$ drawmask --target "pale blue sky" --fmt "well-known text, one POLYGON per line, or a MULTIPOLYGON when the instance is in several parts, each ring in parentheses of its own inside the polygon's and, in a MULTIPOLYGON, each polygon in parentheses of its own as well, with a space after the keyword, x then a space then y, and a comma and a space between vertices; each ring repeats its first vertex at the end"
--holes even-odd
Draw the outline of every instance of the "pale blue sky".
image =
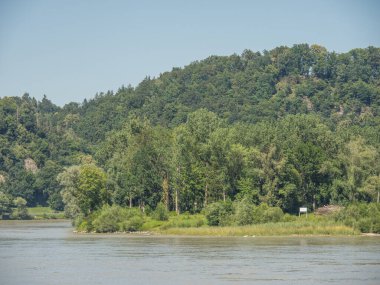
POLYGON ((380 46, 380 1, 358 0, 312 0, 210 1, 204 0, 178 1, 135 1, 23 0, 0 0, 0 96, 21 96, 25 91, 40 100, 45 93, 55 104, 62 105, 71 101, 82 102, 84 98, 92 98, 96 92, 116 91, 122 84, 135 86, 147 75, 154 77, 175 67, 181 67, 195 60, 200 60, 212 55, 229 55, 235 53, 240 54, 245 49, 256 51, 268 50, 281 45, 291 46, 296 43, 316 43, 338 52, 345 52, 355 47, 380 46))

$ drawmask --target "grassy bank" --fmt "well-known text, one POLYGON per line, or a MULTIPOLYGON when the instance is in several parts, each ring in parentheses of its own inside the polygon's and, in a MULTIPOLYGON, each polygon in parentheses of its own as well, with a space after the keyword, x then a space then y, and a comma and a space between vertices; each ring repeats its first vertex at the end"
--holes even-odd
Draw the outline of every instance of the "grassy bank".
POLYGON ((190 214, 186 213, 178 215, 172 212, 162 216, 153 213, 150 215, 143 214, 137 209, 127 209, 115 206, 111 207, 107 206, 94 214, 88 218, 77 219, 75 223, 78 231, 85 232, 96 232, 100 233, 111 232, 128 232, 139 231, 150 232, 154 234, 175 235, 210 236, 280 236, 303 235, 353 235, 360 234, 360 230, 356 228, 334 220, 327 217, 316 216, 313 214, 301 217, 288 215, 283 215, 279 221, 274 221, 258 223, 247 225, 232 224, 224 226, 214 226, 210 225, 206 215, 200 214, 190 214))
POLYGON ((77 230, 83 232, 96 232, 100 233, 119 232, 148 231, 153 233, 171 235, 220 236, 279 236, 302 235, 354 235, 362 233, 380 233, 380 205, 374 204, 352 204, 335 212, 316 215, 312 213, 300 216, 284 214, 280 208, 263 204, 255 206, 241 202, 236 204, 226 203, 215 203, 206 208, 202 213, 194 214, 185 213, 178 215, 174 212, 168 212, 163 205, 159 204, 155 210, 143 212, 137 208, 131 209, 115 205, 111 206, 106 205, 87 216, 79 215, 74 221, 77 230))
POLYGON ((28 211, 29 216, 30 215, 32 219, 36 219, 40 220, 45 219, 63 219, 65 218, 64 213, 63 211, 57 211, 53 210, 49 207, 28 207, 27 209, 28 211))
POLYGON ((160 228, 152 229, 153 232, 161 234, 178 235, 210 236, 280 236, 303 235, 357 235, 361 232, 345 225, 341 224, 326 222, 321 222, 297 221, 295 222, 287 222, 271 223, 242 226, 211 227, 209 226, 185 228, 181 227, 165 228, 160 228))

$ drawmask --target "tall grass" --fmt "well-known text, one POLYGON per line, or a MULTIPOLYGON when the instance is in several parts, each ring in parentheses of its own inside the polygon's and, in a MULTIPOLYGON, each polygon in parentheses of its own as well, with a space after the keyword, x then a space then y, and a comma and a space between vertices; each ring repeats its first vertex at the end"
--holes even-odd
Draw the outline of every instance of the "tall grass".
POLYGON ((205 236, 278 236, 301 235, 354 235, 359 234, 359 231, 339 223, 323 221, 324 222, 306 221, 295 221, 293 222, 286 222, 270 223, 242 226, 211 227, 207 226, 195 228, 180 228, 176 227, 172 228, 163 228, 155 229, 154 231, 161 234, 186 235, 205 236))
POLYGON ((34 219, 64 219, 65 217, 64 212, 62 211, 56 211, 52 209, 49 207, 43 207, 39 206, 41 207, 28 207, 27 209, 30 216, 34 219))

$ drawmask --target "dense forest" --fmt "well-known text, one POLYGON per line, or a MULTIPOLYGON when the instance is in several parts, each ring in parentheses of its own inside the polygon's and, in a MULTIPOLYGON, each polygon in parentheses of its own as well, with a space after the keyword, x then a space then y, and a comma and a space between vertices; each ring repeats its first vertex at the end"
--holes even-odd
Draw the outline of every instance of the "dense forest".
POLYGON ((172 211, 197 213, 213 202, 246 200, 255 205, 265 203, 289 213, 296 213, 301 205, 313 209, 328 204, 345 205, 355 202, 379 202, 380 183, 380 48, 355 49, 345 53, 330 52, 318 45, 299 44, 292 47, 279 47, 269 51, 257 52, 246 50, 240 55, 214 56, 162 74, 156 78, 145 78, 136 88, 123 86, 116 92, 98 93, 93 99, 58 107, 45 97, 40 102, 26 94, 21 97, 1 97, 0 102, 0 214, 25 201, 28 206, 48 205, 54 209, 65 209, 67 216, 86 215, 106 204, 125 207, 136 206, 149 209, 162 205, 172 211))

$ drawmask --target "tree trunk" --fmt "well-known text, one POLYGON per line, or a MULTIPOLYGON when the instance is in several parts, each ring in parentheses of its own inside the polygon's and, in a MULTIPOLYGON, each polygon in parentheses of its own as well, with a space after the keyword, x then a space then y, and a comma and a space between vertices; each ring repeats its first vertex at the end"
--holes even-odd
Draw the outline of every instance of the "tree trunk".
POLYGON ((163 201, 167 210, 169 210, 169 182, 168 175, 166 172, 163 178, 162 186, 163 190, 163 201))
POLYGON ((224 189, 223 192, 223 202, 226 202, 226 194, 224 189))
POLYGON ((132 206, 132 196, 130 196, 129 199, 129 208, 132 208, 133 204, 132 206))
POLYGON ((379 203, 380 197, 380 191, 378 191, 377 194, 377 203, 379 203))
POLYGON ((176 188, 175 193, 175 209, 178 216, 180 214, 178 202, 179 198, 178 188, 176 188))
POLYGON ((179 188, 179 184, 178 181, 179 183, 180 170, 180 166, 178 166, 177 169, 177 176, 176 181, 177 181, 175 189, 175 209, 178 216, 180 214, 179 203, 179 191, 178 186, 179 188))
POLYGON ((205 191, 204 206, 205 208, 207 206, 208 200, 207 202, 208 198, 208 185, 206 182, 205 191))
POLYGON ((315 198, 316 198, 314 193, 313 198, 313 211, 315 211, 316 207, 316 202, 315 198))

